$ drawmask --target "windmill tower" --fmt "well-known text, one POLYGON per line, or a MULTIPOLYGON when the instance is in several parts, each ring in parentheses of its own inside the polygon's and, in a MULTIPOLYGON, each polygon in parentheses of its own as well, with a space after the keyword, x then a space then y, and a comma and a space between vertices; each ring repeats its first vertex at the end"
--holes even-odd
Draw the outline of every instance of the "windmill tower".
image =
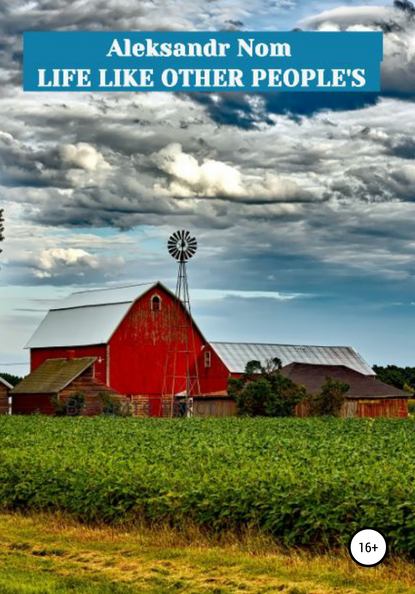
POLYGON ((171 397, 171 417, 174 413, 174 405, 177 394, 184 398, 184 414, 189 417, 193 415, 193 396, 200 393, 197 359, 198 355, 196 347, 191 309, 186 264, 195 255, 197 248, 197 240, 191 236, 189 231, 179 230, 170 235, 167 245, 169 253, 178 263, 178 271, 175 294, 177 299, 181 302, 189 315, 184 317, 175 309, 170 321, 171 333, 171 342, 172 348, 167 357, 165 379, 165 394, 171 397))

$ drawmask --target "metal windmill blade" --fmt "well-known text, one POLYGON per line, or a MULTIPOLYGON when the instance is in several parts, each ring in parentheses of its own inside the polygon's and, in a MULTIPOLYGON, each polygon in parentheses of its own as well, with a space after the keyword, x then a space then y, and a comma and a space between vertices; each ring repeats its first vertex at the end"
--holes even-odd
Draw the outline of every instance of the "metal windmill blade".
POLYGON ((197 240, 191 236, 190 232, 185 230, 178 230, 171 235, 167 244, 169 253, 172 257, 180 262, 185 262, 194 256, 197 250, 197 240))

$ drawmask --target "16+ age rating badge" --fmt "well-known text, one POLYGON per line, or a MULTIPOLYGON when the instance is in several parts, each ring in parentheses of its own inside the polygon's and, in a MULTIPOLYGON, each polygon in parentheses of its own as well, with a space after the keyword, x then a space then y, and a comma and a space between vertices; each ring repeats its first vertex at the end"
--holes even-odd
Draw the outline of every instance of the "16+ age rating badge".
POLYGON ((353 560, 358 564, 365 567, 373 567, 381 563, 387 554, 387 544, 383 535, 377 530, 368 528, 360 530, 354 534, 349 543, 349 552, 353 560))

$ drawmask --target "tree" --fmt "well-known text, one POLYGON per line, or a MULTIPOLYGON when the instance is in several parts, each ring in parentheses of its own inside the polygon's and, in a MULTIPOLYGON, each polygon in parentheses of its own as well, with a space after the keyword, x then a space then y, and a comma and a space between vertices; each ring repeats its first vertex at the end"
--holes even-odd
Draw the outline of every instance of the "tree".
POLYGON ((9 383, 13 386, 17 385, 21 380, 22 378, 13 374, 5 373, 1 373, 0 371, 0 376, 9 383))
POLYGON ((327 377, 325 382, 322 386, 319 393, 309 397, 310 414, 318 416, 339 416, 340 414, 341 408, 345 400, 345 394, 349 389, 349 385, 340 381, 327 377))
POLYGON ((248 416, 290 416, 294 414, 295 406, 306 397, 305 388, 296 384, 281 374, 281 361, 277 358, 269 360, 263 367, 259 361, 251 361, 246 365, 245 372, 241 378, 230 378, 228 382, 228 394, 235 399, 238 409, 238 414, 248 416))
POLYGON ((399 367, 395 365, 380 366, 374 365, 373 368, 379 379, 386 383, 407 391, 413 395, 415 391, 415 367, 399 367))

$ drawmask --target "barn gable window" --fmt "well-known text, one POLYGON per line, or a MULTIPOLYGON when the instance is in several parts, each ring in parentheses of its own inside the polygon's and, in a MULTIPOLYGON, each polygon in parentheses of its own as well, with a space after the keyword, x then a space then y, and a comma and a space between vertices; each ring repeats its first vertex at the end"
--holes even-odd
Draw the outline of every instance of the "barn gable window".
POLYGON ((211 351, 205 351, 204 354, 204 367, 206 368, 210 368, 211 366, 211 351))
POLYGON ((151 311, 160 311, 161 309, 161 299, 159 295, 153 295, 151 299, 151 311))

